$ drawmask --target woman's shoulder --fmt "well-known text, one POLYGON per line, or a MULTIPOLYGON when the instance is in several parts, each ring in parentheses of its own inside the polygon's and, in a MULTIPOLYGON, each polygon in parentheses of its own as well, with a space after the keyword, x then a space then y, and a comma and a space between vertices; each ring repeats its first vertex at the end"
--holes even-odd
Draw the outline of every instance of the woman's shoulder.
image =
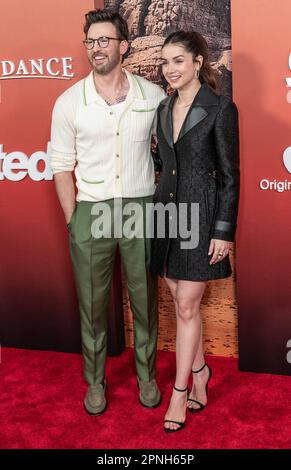
POLYGON ((233 109, 237 110, 237 107, 235 103, 230 96, 223 95, 219 95, 219 106, 222 110, 233 109))
POLYGON ((161 108, 165 106, 169 106, 170 102, 172 98, 172 95, 168 95, 170 96, 166 96, 161 102, 160 101, 159 108, 161 108))

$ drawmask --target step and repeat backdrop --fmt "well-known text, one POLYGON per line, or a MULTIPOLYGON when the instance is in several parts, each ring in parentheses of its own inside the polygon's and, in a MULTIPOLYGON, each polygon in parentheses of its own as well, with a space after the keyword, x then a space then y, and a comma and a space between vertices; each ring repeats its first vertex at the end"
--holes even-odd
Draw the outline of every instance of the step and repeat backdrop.
MULTIPOLYGON (((229 96, 232 95, 231 27, 230 14, 230 0, 221 0, 217 2, 210 0, 169 0, 165 1, 157 0, 105 0, 105 6, 119 12, 127 21, 129 26, 131 42, 129 52, 124 64, 129 70, 163 86, 167 90, 166 83, 162 78, 160 63, 161 47, 167 35, 178 29, 197 30, 207 39, 211 53, 210 57, 212 65, 218 72, 221 92, 229 96)), ((231 255, 234 274, 228 279, 209 283, 202 304, 202 312, 204 327, 205 348, 207 353, 228 356, 237 356, 237 310, 235 290, 235 254, 233 249, 231 255)), ((176 322, 175 313, 171 296, 163 280, 159 280, 159 303, 160 323, 158 348, 171 350, 175 349, 175 338, 176 322)), ((127 345, 132 344, 132 319, 126 289, 124 289, 126 334, 127 345)))
MULTIPOLYGON (((68 235, 63 214, 56 196, 53 179, 48 162, 51 114, 56 97, 90 72, 90 68, 82 45, 84 14, 95 6, 93 0, 14 0, 12 4, 7 0, 1 0, 0 59, 0 215, 1 227, 0 234, 1 248, 0 271, 0 344, 9 346, 76 351, 80 350, 80 336, 79 317, 73 276, 69 255, 68 235)), ((122 313, 121 284, 117 278, 117 288, 111 302, 111 327, 115 332, 115 320, 122 313)))
MULTIPOLYGON (((13 11, 9 1, 1 0, 2 26, 0 32, 0 235, 1 247, 0 274, 0 342, 4 346, 75 351, 80 351, 79 315, 68 246, 68 237, 48 162, 51 111, 57 96, 88 73, 90 69, 82 44, 84 15, 88 10, 104 5, 120 12, 128 21, 131 38, 131 47, 123 65, 128 69, 166 87, 160 69, 160 48, 166 35, 178 29, 195 29, 204 35, 210 46, 212 66, 219 72, 221 93, 233 97, 238 106, 240 116, 242 187, 237 239, 231 253, 233 272, 232 278, 209 283, 202 304, 205 348, 208 354, 236 356, 239 351, 239 365, 242 370, 264 371, 290 374, 291 352, 291 280, 289 264, 290 212, 291 164, 290 116, 291 108, 291 51, 288 19, 291 13, 291 1, 223 0, 216 2, 208 0, 100 0, 26 0, 24 9, 22 0, 13 0, 13 11)), ((117 260, 111 303, 109 309, 111 347, 122 351, 123 339, 119 329, 125 330, 125 343, 131 347, 133 341, 131 312, 125 287, 122 296, 120 268, 117 260)), ((163 281, 159 281, 160 302, 159 307, 160 321, 159 348, 172 350, 175 346, 175 314, 170 295, 163 281)))

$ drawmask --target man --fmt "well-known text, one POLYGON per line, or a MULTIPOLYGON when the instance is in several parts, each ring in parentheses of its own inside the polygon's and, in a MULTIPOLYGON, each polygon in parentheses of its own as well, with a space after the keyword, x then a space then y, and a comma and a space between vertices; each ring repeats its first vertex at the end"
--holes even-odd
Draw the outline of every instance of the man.
MULTIPOLYGON (((99 415, 106 410, 106 387, 105 372, 106 350, 106 311, 109 299, 115 251, 118 244, 124 268, 134 321, 134 341, 136 366, 139 389, 139 399, 142 405, 155 408, 160 403, 161 395, 155 380, 155 366, 157 339, 157 309, 155 281, 149 273, 149 239, 120 236, 95 238, 92 234, 93 213, 98 213, 98 204, 107 204, 112 210, 116 201, 121 201, 122 207, 129 201, 138 203, 144 211, 154 192, 154 169, 150 148, 155 112, 165 94, 159 87, 140 77, 135 76, 122 68, 122 59, 128 48, 128 28, 126 22, 116 13, 104 10, 94 10, 85 15, 86 21, 84 28, 85 37, 84 44, 92 69, 91 73, 63 93, 57 100, 53 111, 51 141, 51 165, 54 175, 56 189, 70 233, 70 246, 80 308, 84 375, 89 387, 84 402, 85 410, 91 415, 99 415), (76 177, 77 197, 72 176, 73 169, 76 177)), ((112 232, 112 217, 107 217, 105 231, 112 232)), ((126 371, 121 371, 120 375, 126 383, 126 371)))

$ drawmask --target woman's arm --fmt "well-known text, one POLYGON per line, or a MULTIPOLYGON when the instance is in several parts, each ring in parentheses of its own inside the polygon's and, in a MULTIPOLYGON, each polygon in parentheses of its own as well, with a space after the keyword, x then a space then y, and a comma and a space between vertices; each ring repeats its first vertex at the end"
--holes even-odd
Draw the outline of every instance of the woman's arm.
POLYGON ((239 142, 238 113, 236 105, 231 101, 222 97, 221 107, 218 113, 215 124, 215 142, 218 159, 217 166, 219 178, 218 185, 218 192, 217 207, 212 234, 212 238, 222 240, 233 241, 235 234, 238 210, 240 182, 239 163, 239 142))

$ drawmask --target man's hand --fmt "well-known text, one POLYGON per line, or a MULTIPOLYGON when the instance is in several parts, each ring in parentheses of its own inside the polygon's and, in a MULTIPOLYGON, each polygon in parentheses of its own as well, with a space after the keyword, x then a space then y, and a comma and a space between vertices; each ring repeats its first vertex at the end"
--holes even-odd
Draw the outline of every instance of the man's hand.
POLYGON ((160 180, 160 173, 159 171, 155 171, 155 184, 158 185, 160 180))
POLYGON ((63 210, 67 226, 71 219, 73 213, 75 209, 76 202, 75 197, 75 188, 73 180, 72 173, 70 172, 62 172, 54 174, 54 178, 55 184, 58 197, 63 210))

